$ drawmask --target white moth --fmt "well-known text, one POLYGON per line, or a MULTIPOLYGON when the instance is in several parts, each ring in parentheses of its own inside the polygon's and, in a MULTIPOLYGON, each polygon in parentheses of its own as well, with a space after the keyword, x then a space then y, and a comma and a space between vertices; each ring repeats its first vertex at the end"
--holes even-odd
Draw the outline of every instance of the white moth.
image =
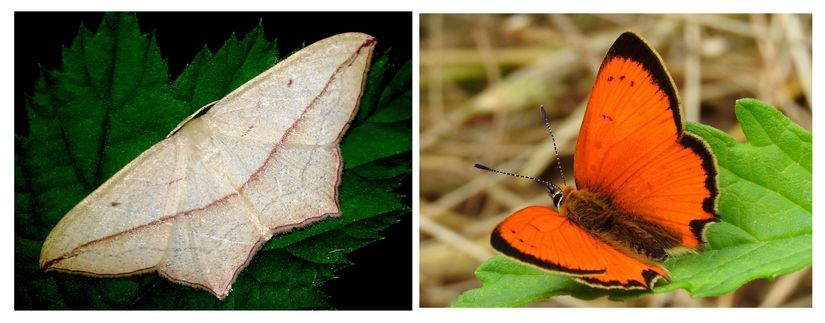
POLYGON ((371 56, 376 40, 367 34, 347 33, 330 37, 308 46, 264 72, 213 104, 203 108, 185 120, 165 139, 142 153, 68 212, 47 237, 41 251, 40 265, 42 269, 96 276, 123 276, 154 271, 174 282, 204 289, 223 299, 227 296, 236 277, 262 245, 276 234, 307 225, 330 216, 339 217, 338 191, 343 163, 338 143, 357 110, 371 56))

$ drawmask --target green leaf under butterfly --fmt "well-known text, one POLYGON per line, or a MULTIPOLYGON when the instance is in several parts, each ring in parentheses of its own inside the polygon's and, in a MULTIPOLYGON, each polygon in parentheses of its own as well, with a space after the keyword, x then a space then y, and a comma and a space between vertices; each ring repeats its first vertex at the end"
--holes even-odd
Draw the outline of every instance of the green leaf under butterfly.
MULTIPOLYGON (((412 149, 385 142, 383 133, 374 139, 373 157, 344 152, 344 159, 361 160, 360 166, 344 172, 340 195, 344 218, 324 221, 306 229, 279 236, 267 243, 239 276, 227 300, 220 302, 207 292, 171 283, 153 274, 119 278, 96 278, 39 271, 38 258, 43 239, 62 216, 87 194, 148 147, 162 139, 184 118, 206 103, 216 100, 274 64, 279 59, 275 43, 266 40, 260 26, 238 41, 233 35, 214 55, 205 48, 170 86, 166 65, 152 35, 141 35, 135 16, 128 14, 106 14, 95 33, 82 27, 72 45, 65 49, 61 70, 44 72, 27 104, 27 113, 31 131, 27 138, 17 138, 15 155, 15 303, 17 308, 97 308, 231 309, 236 308, 294 309, 299 308, 328 308, 327 297, 319 288, 349 264, 346 254, 380 238, 380 231, 410 214, 397 185, 411 174, 410 164, 401 161, 412 149)), ((410 74, 408 55, 388 51, 374 55, 385 64, 373 66, 366 82, 376 98, 388 97, 387 101, 363 98, 364 121, 351 125, 351 132, 369 123, 374 114, 404 115, 398 102, 411 93, 411 87, 401 90, 389 84, 403 84, 410 74)), ((411 118, 397 118, 390 123, 396 128, 410 128, 411 118)))
MULTIPOLYGON (((711 225, 707 232, 708 244, 704 252, 671 258, 664 264, 671 274, 671 283, 659 282, 652 293, 663 293, 681 288, 689 291, 693 297, 717 296, 732 292, 746 282, 760 278, 773 278, 809 267, 812 262, 812 135, 788 119, 773 107, 753 99, 743 99, 736 102, 736 114, 748 141, 740 144, 727 134, 711 127, 695 123, 687 123, 687 130, 704 138, 716 156, 719 167, 720 198, 717 205, 722 222, 711 225)), ((577 283, 565 276, 544 272, 497 255, 480 266, 475 273, 484 286, 464 293, 453 302, 454 307, 505 307, 522 306, 558 295, 570 295, 583 299, 591 299, 602 296, 618 299, 638 298, 648 293, 635 291, 610 291, 591 288, 577 283)))

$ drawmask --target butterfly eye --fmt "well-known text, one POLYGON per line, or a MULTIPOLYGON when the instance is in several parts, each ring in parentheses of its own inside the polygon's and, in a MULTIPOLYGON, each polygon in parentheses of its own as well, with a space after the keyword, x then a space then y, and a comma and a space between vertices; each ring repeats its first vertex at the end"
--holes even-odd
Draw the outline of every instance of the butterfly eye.
POLYGON ((557 186, 552 184, 548 184, 546 188, 548 193, 552 198, 553 202, 557 209, 560 207, 563 197, 563 193, 561 189, 557 186))

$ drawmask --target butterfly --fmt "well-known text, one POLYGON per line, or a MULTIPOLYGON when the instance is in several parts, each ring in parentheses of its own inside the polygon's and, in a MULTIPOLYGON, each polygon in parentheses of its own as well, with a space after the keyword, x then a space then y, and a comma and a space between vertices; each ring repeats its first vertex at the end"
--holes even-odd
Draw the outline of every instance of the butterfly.
MULTIPOLYGON (((576 187, 547 183, 547 189, 556 207, 530 206, 516 212, 497 225, 491 236, 491 245, 506 256, 541 269, 565 274, 582 283, 598 288, 651 289, 658 279, 670 280, 669 274, 662 264, 669 256, 700 251, 706 242, 705 232, 709 224, 719 221, 716 206, 718 194, 717 169, 715 158, 704 139, 684 131, 684 118, 676 88, 659 55, 638 34, 626 32, 620 35, 608 51, 599 70, 580 130, 574 156, 574 166, 576 187)), ((481 165, 475 165, 479 168, 496 171, 481 165)))

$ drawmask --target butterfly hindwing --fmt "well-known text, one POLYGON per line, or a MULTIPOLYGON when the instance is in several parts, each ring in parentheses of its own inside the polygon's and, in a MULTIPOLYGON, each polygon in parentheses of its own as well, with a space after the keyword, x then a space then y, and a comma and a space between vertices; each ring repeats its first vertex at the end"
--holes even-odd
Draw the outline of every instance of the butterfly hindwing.
POLYGON ((553 209, 540 206, 531 206, 516 212, 496 227, 492 235, 491 242, 493 247, 507 256, 545 270, 566 273, 587 284, 610 288, 648 288, 657 277, 667 277, 667 272, 659 266, 646 263, 618 251, 557 212, 553 209))
POLYGON ((657 279, 662 278, 669 281, 669 273, 660 265, 643 261, 637 258, 628 255, 612 247, 605 244, 597 245, 600 255, 600 257, 606 269, 603 273, 587 275, 573 278, 588 285, 603 288, 632 289, 648 289, 652 288, 653 284, 657 279))

